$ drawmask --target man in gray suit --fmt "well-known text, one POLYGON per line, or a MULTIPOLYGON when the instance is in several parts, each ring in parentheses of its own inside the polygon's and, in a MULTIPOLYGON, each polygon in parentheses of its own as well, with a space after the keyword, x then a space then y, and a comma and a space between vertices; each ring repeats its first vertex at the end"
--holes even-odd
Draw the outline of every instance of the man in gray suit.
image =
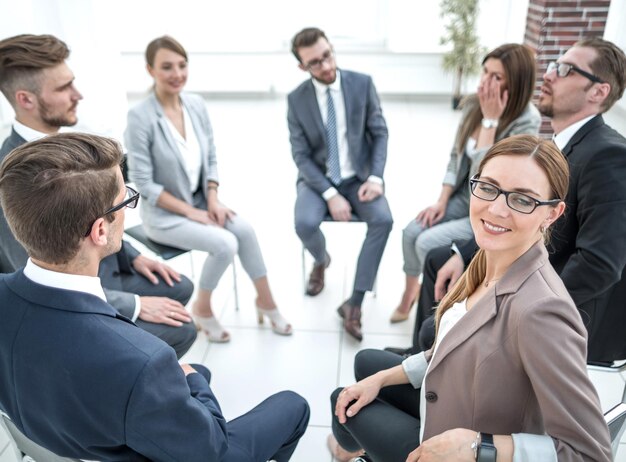
POLYGON ((316 261, 307 286, 307 294, 316 295, 324 288, 324 270, 330 262, 320 224, 328 214, 336 221, 350 221, 354 215, 367 224, 368 231, 358 260, 352 296, 338 308, 346 331, 358 340, 362 340, 361 323, 361 306, 365 292, 372 288, 393 221, 387 201, 384 195, 383 176, 387 152, 388 132, 374 85, 370 76, 336 68, 333 48, 322 31, 317 28, 307 28, 297 33, 292 42, 292 52, 298 60, 300 69, 312 76, 288 95, 288 122, 293 157, 299 171, 295 209, 295 225, 297 234, 316 261))
MULTIPOLYGON (((61 127, 77 124, 76 107, 82 96, 74 86, 74 76, 65 62, 69 55, 69 50, 64 42, 51 35, 20 35, 0 41, 0 89, 14 109, 16 116, 10 136, 5 140, 0 149, 0 162, 14 149, 23 144, 58 132, 61 127)), ((138 326, 160 338, 174 348, 178 357, 182 356, 192 345, 196 337, 196 330, 185 307, 193 292, 193 283, 166 265, 143 256, 127 242, 123 242, 122 249, 117 253, 103 259, 98 272, 108 301, 123 315, 133 320, 138 326)), ((0 210, 0 272, 13 272, 25 265, 28 257, 26 251, 13 235, 4 216, 0 210)))

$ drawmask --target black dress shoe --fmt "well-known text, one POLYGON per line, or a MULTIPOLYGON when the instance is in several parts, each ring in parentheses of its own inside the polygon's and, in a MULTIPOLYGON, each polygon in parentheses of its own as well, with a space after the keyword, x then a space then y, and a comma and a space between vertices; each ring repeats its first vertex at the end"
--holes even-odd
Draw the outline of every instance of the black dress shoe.
POLYGON ((343 326, 347 333, 359 341, 362 341, 363 337, 361 329, 361 307, 352 305, 346 300, 337 310, 338 314, 343 320, 343 326))

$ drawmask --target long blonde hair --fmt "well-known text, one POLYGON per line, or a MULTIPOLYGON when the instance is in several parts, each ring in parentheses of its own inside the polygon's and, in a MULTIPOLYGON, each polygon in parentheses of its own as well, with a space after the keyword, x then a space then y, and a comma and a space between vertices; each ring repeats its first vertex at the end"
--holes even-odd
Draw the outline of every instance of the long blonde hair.
MULTIPOLYGON (((479 176, 487 163, 494 158, 500 156, 527 156, 533 159, 545 173, 548 179, 551 191, 551 199, 564 199, 567 193, 569 184, 569 167, 567 161, 561 152, 552 141, 542 139, 533 135, 516 135, 504 139, 493 145, 489 150, 479 165, 478 174, 479 176)), ((435 317, 436 325, 437 334, 441 318, 446 311, 456 303, 468 298, 479 287, 486 275, 486 258, 484 250, 479 249, 465 271, 456 283, 442 299, 437 309, 435 317)), ((547 230, 544 234, 544 241, 550 238, 547 230)))

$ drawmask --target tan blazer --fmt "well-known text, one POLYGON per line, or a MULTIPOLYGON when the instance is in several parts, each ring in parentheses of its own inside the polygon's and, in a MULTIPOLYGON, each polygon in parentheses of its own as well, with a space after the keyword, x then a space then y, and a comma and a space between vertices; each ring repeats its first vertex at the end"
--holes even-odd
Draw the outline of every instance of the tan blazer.
MULTIPOLYGON (((443 340, 429 368, 425 383, 426 417, 424 432, 425 440, 446 430, 461 427, 494 434, 513 434, 518 433, 547 434, 553 438, 559 461, 611 461, 609 432, 603 417, 596 391, 588 377, 586 367, 586 348, 587 334, 577 309, 559 277, 548 261, 548 255, 543 243, 537 243, 512 264, 505 276, 454 326, 443 340)), ((425 353, 430 362, 432 349, 425 353)))

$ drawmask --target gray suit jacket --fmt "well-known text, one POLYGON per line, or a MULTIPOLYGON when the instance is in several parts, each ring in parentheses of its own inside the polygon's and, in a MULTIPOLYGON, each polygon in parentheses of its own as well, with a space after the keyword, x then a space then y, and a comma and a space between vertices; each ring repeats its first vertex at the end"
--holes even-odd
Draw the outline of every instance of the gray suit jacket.
MULTIPOLYGON (((549 262, 547 249, 540 241, 513 263, 505 274, 448 333, 432 357, 432 349, 424 354, 430 365, 425 381, 426 413, 424 440, 456 427, 496 434, 547 434, 552 438, 558 461, 611 461, 611 453, 608 429, 604 420, 596 390, 588 377, 586 367, 586 349, 587 333, 577 309, 560 278, 549 262)), ((421 386, 420 378, 409 375, 412 384, 421 386)), ((414 357, 416 362, 421 354, 414 357)))
MULTIPOLYGON (((125 143, 128 150, 129 175, 144 199, 140 212, 144 225, 148 228, 170 228, 188 219, 158 206, 157 201, 163 189, 186 203, 193 204, 193 196, 185 169, 185 162, 168 127, 165 114, 155 95, 151 94, 148 98, 130 110, 128 114, 128 124, 125 133, 125 143)), ((182 93, 181 101, 189 113, 202 153, 201 190, 206 200, 208 181, 218 182, 217 165, 212 129, 204 101, 199 95, 182 93)))
MULTIPOLYGON (((341 87, 345 104, 349 155, 357 177, 364 182, 370 174, 383 178, 387 152, 388 131, 374 84, 370 76, 341 69, 341 87)), ((326 176, 326 165, 327 157, 326 134, 312 81, 308 79, 288 95, 288 122, 292 154, 299 171, 298 181, 305 181, 308 186, 321 194, 333 185, 326 176)))
MULTIPOLYGON (((121 290, 119 272, 133 272, 131 265, 132 260, 138 256, 139 252, 128 242, 123 241, 122 249, 117 254, 111 255, 102 260, 99 269, 99 274, 108 302, 122 314, 127 317, 132 317, 135 306, 135 295, 121 290)), ((25 266, 28 256, 24 248, 15 238, 9 227, 3 212, 0 209, 0 272, 11 273, 25 266)), ((9 152, 27 142, 13 129, 10 135, 5 141, 0 149, 0 162, 7 156, 9 152)))

